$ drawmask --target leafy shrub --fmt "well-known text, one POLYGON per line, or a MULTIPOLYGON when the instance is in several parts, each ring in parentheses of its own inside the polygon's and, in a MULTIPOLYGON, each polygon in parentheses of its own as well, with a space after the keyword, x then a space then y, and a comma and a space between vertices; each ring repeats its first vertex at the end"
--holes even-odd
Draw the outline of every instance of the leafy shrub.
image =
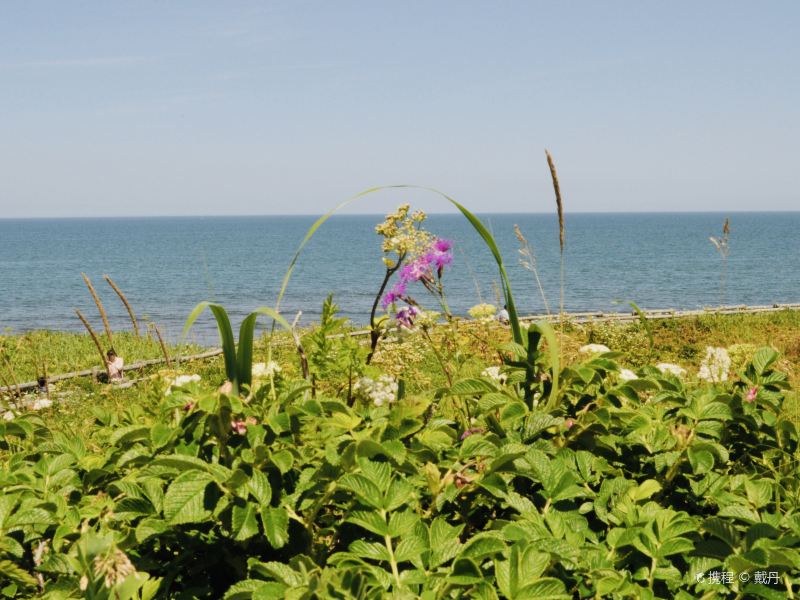
POLYGON ((614 354, 600 355, 562 370, 558 406, 548 412, 537 402, 547 394, 550 378, 541 376, 532 391, 533 405, 524 402, 524 367, 503 367, 506 378, 482 377, 459 381, 441 394, 461 399, 472 418, 468 427, 445 418, 424 419, 430 398, 412 396, 381 407, 332 397, 310 398, 308 382, 274 378, 276 403, 261 389, 248 398, 184 387, 159 400, 152 410, 133 408, 120 415, 98 414, 92 445, 51 432, 36 416, 0 424, 6 456, 0 471, 0 580, 5 596, 28 596, 41 587, 49 597, 206 597, 249 598, 316 597, 463 597, 510 598, 629 597, 694 598, 704 594, 776 596, 778 588, 736 580, 724 585, 698 581, 698 574, 713 571, 778 572, 783 590, 797 590, 800 567, 796 429, 781 413, 785 376, 773 369, 777 353, 761 348, 735 383, 691 386, 646 366, 636 380, 620 382, 614 354))

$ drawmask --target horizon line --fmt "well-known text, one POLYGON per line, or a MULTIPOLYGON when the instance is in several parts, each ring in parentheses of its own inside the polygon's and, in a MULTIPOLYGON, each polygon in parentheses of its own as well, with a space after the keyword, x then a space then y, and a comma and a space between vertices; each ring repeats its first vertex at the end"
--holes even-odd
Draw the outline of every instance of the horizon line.
MULTIPOLYGON (((117 215, 36 216, 22 216, 8 217, 0 216, 0 221, 25 220, 66 220, 89 219, 93 220, 114 219, 205 218, 275 217, 280 218, 305 217, 321 217, 329 213, 309 213, 262 213, 176 214, 117 215)), ((641 211, 565 211, 565 215, 626 215, 635 214, 639 215, 720 214, 775 214, 800 213, 800 210, 766 209, 768 210, 734 210, 730 211, 716 210, 641 211)), ((470 211, 477 215, 548 215, 557 216, 555 211, 497 211, 493 212, 481 211, 470 211)), ((344 216, 356 217, 365 216, 386 216, 385 211, 353 213, 348 212, 338 213, 333 213, 331 217, 344 216)), ((459 210, 426 212, 427 216, 438 215, 460 215, 459 210)))

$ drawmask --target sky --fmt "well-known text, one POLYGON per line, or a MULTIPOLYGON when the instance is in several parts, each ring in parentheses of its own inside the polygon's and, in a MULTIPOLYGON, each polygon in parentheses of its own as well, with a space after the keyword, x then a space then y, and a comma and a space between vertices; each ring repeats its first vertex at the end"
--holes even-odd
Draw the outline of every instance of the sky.
MULTIPOLYGON (((800 210, 800 2, 678 1, 672 2, 414 1, 393 2, 307 1, 52 1, 4 0, 0 5, 0 218, 174 215, 319 214, 364 189, 389 183, 436 187, 478 212, 550 212, 555 202, 543 149, 549 149, 557 164, 567 212, 800 210)), ((405 199, 431 212, 447 212, 448 204, 429 192, 398 190, 372 194, 347 207, 350 212, 383 212, 405 199)))

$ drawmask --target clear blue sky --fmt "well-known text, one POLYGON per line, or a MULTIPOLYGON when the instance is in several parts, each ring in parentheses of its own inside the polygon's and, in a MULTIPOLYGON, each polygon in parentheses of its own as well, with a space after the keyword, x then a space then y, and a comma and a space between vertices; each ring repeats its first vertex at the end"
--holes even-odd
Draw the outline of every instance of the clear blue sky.
MULTIPOLYGON (((542 149, 549 148, 557 160, 568 211, 701 210, 800 210, 800 2, 552 2, 428 1, 146 2, 5 0, 0 7, 0 217, 37 216, 318 213, 363 188, 386 183, 413 183, 438 187, 480 212, 550 211, 554 200, 542 149)), ((401 194, 353 206, 353 212, 378 212, 396 203, 401 194)), ((438 200, 408 194, 429 210, 447 210, 438 200)))

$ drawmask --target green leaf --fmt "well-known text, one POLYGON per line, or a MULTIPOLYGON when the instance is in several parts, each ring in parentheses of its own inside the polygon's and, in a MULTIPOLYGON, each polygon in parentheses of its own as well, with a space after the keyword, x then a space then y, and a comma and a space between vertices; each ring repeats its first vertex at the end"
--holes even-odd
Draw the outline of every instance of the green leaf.
POLYGON ((389 552, 385 545, 373 542, 369 542, 362 540, 353 541, 348 548, 350 552, 362 558, 366 558, 379 561, 389 562, 391 559, 389 552))
POLYGON ((464 558, 481 559, 496 554, 501 554, 506 550, 506 545, 498 534, 491 532, 481 532, 474 536, 464 544, 458 558, 464 558))
POLYGON ((347 519, 347 521, 355 524, 369 531, 381 536, 386 536, 389 532, 389 528, 384 518, 376 512, 372 511, 353 511, 347 519))
POLYGON ((257 534, 259 530, 256 518, 257 511, 255 506, 251 503, 245 503, 244 506, 234 505, 231 514, 231 531, 233 538, 238 541, 243 541, 257 534))
POLYGON ((700 450, 690 447, 687 452, 690 464, 694 473, 699 475, 708 472, 712 470, 714 466, 714 457, 709 451, 701 449, 700 450))
POLYGON ((745 481, 745 488, 748 500, 757 509, 764 507, 771 501, 772 495, 772 484, 767 480, 761 479, 757 480, 753 479, 749 479, 745 481))
POLYGON ((220 337, 223 353, 226 375, 227 379, 233 384, 234 388, 233 393, 238 394, 238 388, 236 354, 236 347, 230 320, 225 310, 221 305, 205 301, 201 302, 192 310, 185 323, 181 337, 181 344, 185 340, 188 333, 194 323, 203 311, 207 308, 209 308, 216 320, 220 337))
POLYGON ((287 331, 291 331, 291 327, 287 321, 275 310, 269 307, 264 306, 256 309, 244 319, 240 327, 239 343, 236 361, 237 365, 238 384, 250 386, 252 379, 253 345, 253 341, 255 326, 259 315, 264 315, 271 318, 287 331))
POLYGON ((271 487, 267 476, 261 471, 255 468, 248 483, 248 489, 259 504, 264 505, 269 505, 272 495, 271 487))
POLYGON ((288 541, 289 537, 288 533, 289 517, 285 508, 279 507, 268 507, 262 508, 261 517, 267 539, 273 548, 278 549, 284 546, 288 541))
POLYGON ((779 353, 770 347, 762 347, 755 352, 752 363, 758 375, 764 375, 769 368, 779 357, 779 353))
POLYGON ((515 600, 568 600, 571 596, 568 594, 564 585, 560 580, 554 578, 548 577, 527 585, 518 590, 517 595, 514 596, 515 600))
POLYGON ((346 474, 340 480, 339 487, 354 493, 361 502, 373 508, 382 508, 382 503, 383 495, 378 487, 366 477, 360 474, 346 474))
POLYGON ((492 384, 482 379, 466 379, 455 382, 447 392, 451 395, 458 395, 475 396, 490 392, 496 392, 497 388, 492 384))
POLYGON ((631 488, 628 493, 634 501, 639 501, 648 499, 661 490, 661 484, 657 481, 653 479, 647 479, 635 488, 631 488))
POLYGON ((0 582, 4 577, 25 587, 35 587, 38 583, 32 574, 20 567, 13 562, 8 560, 0 560, 0 582))
POLYGON ((208 518, 210 512, 205 509, 204 502, 205 489, 212 481, 210 475, 201 471, 194 470, 181 473, 169 486, 164 497, 163 506, 164 519, 173 525, 187 523, 200 522, 208 518))

